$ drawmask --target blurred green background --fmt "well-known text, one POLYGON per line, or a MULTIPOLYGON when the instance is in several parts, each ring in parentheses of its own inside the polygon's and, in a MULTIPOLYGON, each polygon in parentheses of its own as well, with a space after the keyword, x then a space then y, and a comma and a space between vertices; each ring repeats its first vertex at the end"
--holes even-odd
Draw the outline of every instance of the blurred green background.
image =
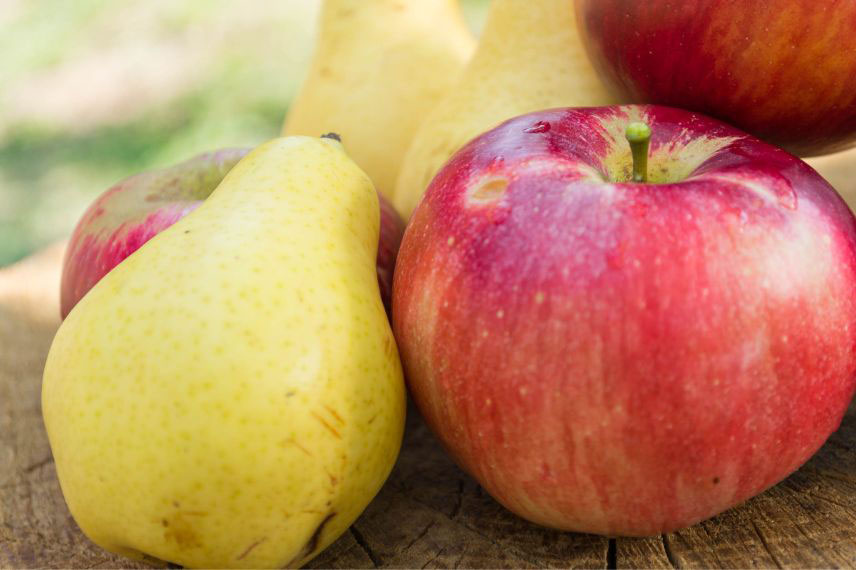
MULTIPOLYGON (((290 0, 239 2, 227 0, 0 0, 0 266, 11 263, 45 244, 68 235, 89 203, 113 183, 139 171, 166 166, 204 151, 227 146, 253 146, 278 133, 289 103, 304 74, 312 51, 319 0, 290 0)), ((488 0, 460 0, 465 14, 477 33, 483 24, 488 0)))

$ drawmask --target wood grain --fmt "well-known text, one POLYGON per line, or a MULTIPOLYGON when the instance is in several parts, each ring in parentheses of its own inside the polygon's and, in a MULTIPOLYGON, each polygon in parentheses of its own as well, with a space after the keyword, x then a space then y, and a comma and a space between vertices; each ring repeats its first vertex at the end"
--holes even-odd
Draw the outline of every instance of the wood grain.
MULTIPOLYGON (((638 568, 856 567, 856 407, 852 406, 840 429, 810 462, 784 482, 742 505, 684 531, 646 539, 614 539, 548 530, 523 521, 502 508, 448 458, 415 411, 410 409, 404 446, 396 468, 384 488, 350 530, 309 565, 314 568, 418 567, 423 568, 526 568, 531 567, 638 568)), ((59 323, 57 294, 62 245, 58 245, 0 273, 0 568, 137 568, 141 565, 107 553, 88 541, 77 528, 62 499, 41 419, 39 398, 42 367, 53 335, 59 323)))

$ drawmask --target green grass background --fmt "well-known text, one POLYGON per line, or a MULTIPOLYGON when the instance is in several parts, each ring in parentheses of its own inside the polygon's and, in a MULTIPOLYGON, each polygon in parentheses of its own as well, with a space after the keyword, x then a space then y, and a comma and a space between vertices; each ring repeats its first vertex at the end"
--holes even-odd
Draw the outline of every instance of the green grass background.
MULTIPOLYGON (((239 2, 225 0, 0 0, 0 266, 6 265, 52 241, 67 236, 88 204, 114 182, 143 170, 166 166, 204 151, 227 146, 253 146, 277 134, 292 97, 304 75, 313 47, 318 0, 288 0, 239 2)), ((488 0, 460 0, 466 16, 477 32, 483 23, 488 0)))

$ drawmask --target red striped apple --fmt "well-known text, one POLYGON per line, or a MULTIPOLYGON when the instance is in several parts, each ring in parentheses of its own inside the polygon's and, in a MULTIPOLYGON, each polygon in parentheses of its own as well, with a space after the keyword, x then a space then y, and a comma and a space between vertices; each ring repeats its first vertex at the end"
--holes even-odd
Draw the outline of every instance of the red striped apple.
POLYGON ((856 387, 856 219, 830 185, 801 160, 721 122, 683 110, 658 105, 547 110, 515 118, 469 142, 434 178, 405 232, 393 283, 393 323, 412 395, 427 422, 457 462, 503 505, 531 521, 556 528, 612 535, 648 535, 675 530, 708 518, 772 486, 803 464, 838 426, 856 387))
MULTIPOLYGON (((106 274, 147 241, 199 206, 218 185, 228 172, 251 149, 224 149, 202 154, 187 161, 165 169, 135 175, 113 186, 96 199, 80 220, 70 239, 63 263, 61 287, 61 316, 65 318, 78 301, 106 274)), ((381 210, 380 219, 381 226, 377 263, 378 281, 385 306, 389 306, 394 265, 404 226, 402 220, 391 205, 379 194, 381 210)))
POLYGON ((767 0, 760 2, 745 0, 577 0, 581 32, 594 64, 626 100, 678 106, 718 117, 766 140, 803 155, 823 154, 855 145, 856 134, 856 0, 767 0))

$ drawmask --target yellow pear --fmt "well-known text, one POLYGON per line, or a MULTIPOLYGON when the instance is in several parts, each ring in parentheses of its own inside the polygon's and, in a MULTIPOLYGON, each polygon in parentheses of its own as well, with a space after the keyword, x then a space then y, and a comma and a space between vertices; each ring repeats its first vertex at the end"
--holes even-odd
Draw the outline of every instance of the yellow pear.
POLYGON ((855 148, 823 156, 805 159, 807 163, 820 173, 838 192, 852 209, 856 209, 856 148, 855 148))
POLYGON ((63 493, 77 523, 93 541, 109 550, 136 558, 164 560, 191 567, 277 567, 302 565, 347 529, 374 496, 393 467, 403 434, 405 395, 400 363, 378 290, 375 265, 379 226, 378 197, 368 177, 346 156, 339 142, 325 138, 290 137, 267 142, 242 159, 198 209, 152 239, 108 274, 76 305, 60 328, 47 358, 42 395, 43 413, 63 493))
POLYGON ((322 7, 316 49, 308 75, 291 106, 283 128, 283 134, 318 135, 331 130, 341 134, 350 155, 367 173, 384 196, 390 199, 404 153, 419 123, 427 112, 452 85, 475 47, 475 41, 462 17, 457 0, 325 0, 322 7))
POLYGON ((410 145, 399 173, 392 202, 405 219, 409 217, 430 181, 443 164, 466 142, 503 121, 523 113, 559 106, 597 106, 616 102, 603 85, 589 61, 583 44, 578 34, 574 4, 571 0, 492 0, 479 47, 457 82, 423 120, 410 145))

